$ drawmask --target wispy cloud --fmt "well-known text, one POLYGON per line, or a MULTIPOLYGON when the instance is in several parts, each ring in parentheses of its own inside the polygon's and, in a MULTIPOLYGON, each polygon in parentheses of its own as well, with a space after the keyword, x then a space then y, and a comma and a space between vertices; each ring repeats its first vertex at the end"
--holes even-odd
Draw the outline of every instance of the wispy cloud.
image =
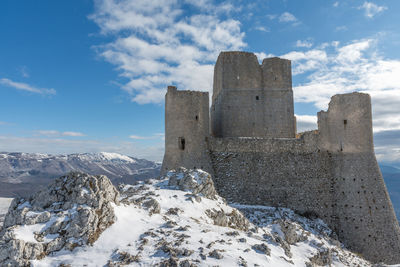
POLYGON ((234 11, 228 3, 216 4, 208 0, 196 1, 187 0, 183 4, 190 5, 199 12, 185 13, 182 7, 182 3, 174 0, 154 1, 140 0, 136 1, 120 0, 97 0, 95 4, 95 11, 90 17, 100 28, 103 34, 113 37, 114 40, 109 43, 96 47, 96 51, 107 61, 115 65, 126 82, 122 82, 122 89, 130 95, 132 100, 138 103, 161 103, 164 99, 165 89, 168 84, 173 84, 183 89, 191 89, 207 91, 212 88, 213 63, 221 50, 239 50, 246 46, 243 40, 244 34, 240 29, 240 21, 220 15, 234 11), (204 10, 215 10, 211 13, 204 10))
POLYGON ((335 31, 346 31, 348 29, 347 26, 343 25, 341 26, 337 26, 335 29, 335 31))
POLYGON ((154 139, 154 137, 152 136, 142 136, 134 135, 130 135, 129 138, 136 140, 143 140, 154 139))
POLYGON ((295 102, 313 103, 317 107, 321 109, 326 109, 331 97, 335 94, 357 91, 365 92, 371 94, 373 105, 374 131, 379 132, 391 130, 400 130, 400 60, 391 60, 383 58, 380 54, 377 45, 378 39, 365 39, 354 41, 348 44, 341 45, 334 42, 303 52, 294 51, 281 56, 293 60, 293 75, 301 74, 306 76, 305 82, 294 86, 295 102))
POLYGON ((158 133, 148 136, 131 135, 129 137, 130 139, 139 140, 145 140, 158 139, 162 139, 164 138, 164 134, 162 133, 158 133))
POLYGON ((184 0, 183 2, 194 6, 200 9, 201 10, 209 12, 216 14, 224 13, 228 13, 228 14, 234 10, 237 11, 242 9, 242 7, 241 6, 236 4, 235 6, 227 1, 221 3, 217 5, 214 4, 212 0, 184 0))
POLYGON ((286 12, 282 13, 279 17, 279 22, 297 22, 298 20, 294 15, 288 12, 286 12))
POLYGON ((333 3, 333 7, 338 7, 339 6, 339 2, 337 1, 333 3))
POLYGON ((85 134, 78 132, 68 131, 62 132, 54 130, 39 130, 35 132, 39 135, 50 137, 58 137, 62 136, 71 137, 80 137, 85 136, 85 134))
POLYGON ((76 137, 85 136, 85 134, 78 132, 74 132, 68 131, 66 132, 62 132, 61 135, 64 136, 76 137))
POLYGON ((27 78, 31 77, 30 76, 28 68, 25 66, 21 66, 20 68, 19 66, 19 70, 20 72, 22 77, 27 78))
POLYGON ((0 120, 0 125, 6 125, 8 123, 1 121, 0 120))
POLYGON ((52 87, 51 89, 41 88, 35 87, 26 83, 16 82, 6 78, 1 78, 0 80, 0 84, 5 86, 15 88, 15 89, 29 92, 34 93, 43 94, 47 94, 52 95, 56 94, 56 92, 52 87))
POLYGON ((312 47, 313 43, 311 41, 307 40, 297 40, 296 45, 296 47, 303 47, 308 48, 312 47))
POLYGON ((358 9, 363 9, 365 13, 365 16, 369 18, 373 18, 376 15, 386 10, 388 8, 385 6, 379 6, 371 2, 367 2, 367 1, 363 3, 363 5, 358 7, 358 9))
POLYGON ((270 32, 269 28, 268 28, 264 26, 258 26, 253 29, 264 32, 270 32))

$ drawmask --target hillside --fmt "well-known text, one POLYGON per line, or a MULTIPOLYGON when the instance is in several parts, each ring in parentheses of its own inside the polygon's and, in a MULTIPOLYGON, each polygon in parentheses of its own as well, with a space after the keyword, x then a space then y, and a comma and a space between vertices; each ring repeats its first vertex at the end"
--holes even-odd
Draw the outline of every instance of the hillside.
POLYGON ((72 171, 79 171, 95 175, 107 175, 113 183, 133 183, 134 181, 157 177, 159 174, 160 164, 143 159, 139 159, 115 153, 105 153, 107 152, 60 155, 54 155, 30 153, 12 153, 2 152, 0 155, 0 197, 5 197, 26 196, 48 184, 51 180, 72 171))
POLYGON ((210 176, 206 172, 181 169, 179 172, 170 172, 162 180, 151 180, 133 185, 122 185, 117 191, 105 177, 96 177, 77 173, 57 179, 49 188, 28 199, 16 200, 12 205, 11 212, 7 216, 4 230, 0 236, 0 264, 26 264, 30 263, 35 266, 213 266, 371 266, 371 264, 345 249, 335 238, 334 234, 322 221, 304 218, 287 209, 259 206, 229 205, 216 193, 210 176))

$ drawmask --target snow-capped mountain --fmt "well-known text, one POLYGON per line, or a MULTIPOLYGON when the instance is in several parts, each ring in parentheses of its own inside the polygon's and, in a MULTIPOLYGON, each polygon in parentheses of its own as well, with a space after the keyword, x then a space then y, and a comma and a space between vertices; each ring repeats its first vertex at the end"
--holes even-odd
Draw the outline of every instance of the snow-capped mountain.
POLYGON ((41 187, 48 184, 51 179, 58 177, 72 171, 79 171, 95 175, 105 175, 111 179, 115 184, 120 182, 131 183, 137 180, 141 180, 158 176, 161 164, 143 159, 139 159, 115 153, 109 153, 105 152, 97 153, 89 153, 62 155, 54 155, 31 153, 12 153, 2 152, 0 155, 0 197, 14 197, 20 195, 27 195, 41 187))
POLYGON ((6 217, 4 228, 0 233, 0 264, 6 266, 81 266, 230 266, 307 266, 374 266, 359 256, 349 251, 336 239, 334 234, 322 220, 305 218, 288 209, 260 206, 230 205, 216 193, 210 175, 200 170, 191 170, 181 169, 177 172, 170 172, 160 180, 151 180, 139 182, 135 185, 121 185, 118 191, 105 176, 96 177, 80 173, 75 173, 59 178, 45 190, 29 198, 14 200, 6 217))

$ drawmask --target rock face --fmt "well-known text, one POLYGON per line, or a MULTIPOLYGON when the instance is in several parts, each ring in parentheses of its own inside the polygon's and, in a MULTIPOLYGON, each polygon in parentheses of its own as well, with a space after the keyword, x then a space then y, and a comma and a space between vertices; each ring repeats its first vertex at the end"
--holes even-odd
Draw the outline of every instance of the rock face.
POLYGON ((184 191, 189 191, 197 195, 197 194, 211 199, 215 199, 217 195, 211 175, 206 172, 199 170, 187 170, 186 168, 180 167, 177 172, 172 171, 167 174, 167 177, 169 177, 169 181, 168 186, 175 186, 184 191))
POLYGON ((40 259, 52 252, 64 249, 72 250, 77 246, 94 243, 103 231, 115 221, 113 205, 118 204, 119 193, 106 176, 93 176, 81 173, 71 173, 57 179, 46 189, 38 192, 28 199, 14 199, 5 218, 3 229, 0 233, 0 266, 29 266, 28 260, 35 259, 40 259), (29 232, 34 234, 25 234, 29 232))

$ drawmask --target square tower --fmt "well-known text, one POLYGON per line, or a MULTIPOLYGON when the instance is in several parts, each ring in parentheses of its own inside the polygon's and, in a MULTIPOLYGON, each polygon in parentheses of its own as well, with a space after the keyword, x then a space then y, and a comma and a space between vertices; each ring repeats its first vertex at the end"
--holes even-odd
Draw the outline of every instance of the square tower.
POLYGON ((262 65, 259 64, 257 58, 253 53, 241 52, 222 52, 219 56, 214 69, 214 82, 211 113, 211 134, 216 137, 256 137, 279 138, 294 138, 296 133, 291 75, 291 64, 289 60, 277 58, 270 58, 264 59, 262 65))

